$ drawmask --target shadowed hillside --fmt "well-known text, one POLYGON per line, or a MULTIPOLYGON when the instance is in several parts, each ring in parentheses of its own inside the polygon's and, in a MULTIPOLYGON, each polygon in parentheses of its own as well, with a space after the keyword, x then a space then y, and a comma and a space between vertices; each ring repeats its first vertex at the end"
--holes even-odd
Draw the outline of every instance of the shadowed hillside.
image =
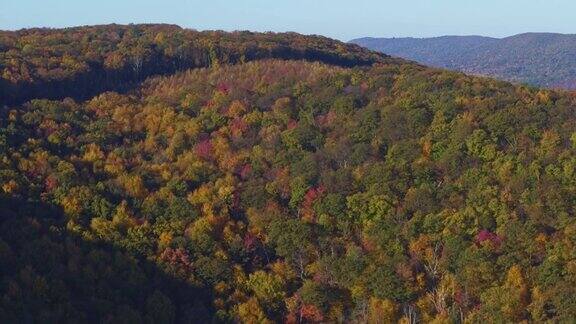
POLYGON ((94 323, 98 322, 123 323, 196 323, 209 321, 213 316, 213 307, 209 301, 211 293, 170 274, 163 268, 139 255, 130 254, 120 247, 77 233, 71 233, 67 230, 61 209, 45 203, 15 199, 0 194, 0 319, 6 323, 94 323))

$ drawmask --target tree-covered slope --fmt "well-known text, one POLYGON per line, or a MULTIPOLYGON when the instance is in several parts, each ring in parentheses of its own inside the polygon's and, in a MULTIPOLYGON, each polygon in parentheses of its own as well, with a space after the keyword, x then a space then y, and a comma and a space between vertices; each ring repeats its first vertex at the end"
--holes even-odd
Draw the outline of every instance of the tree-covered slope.
POLYGON ((372 50, 390 54, 398 57, 402 57, 419 62, 424 62, 429 65, 440 67, 449 63, 446 62, 454 62, 460 59, 459 56, 473 49, 499 41, 493 38, 477 36, 441 36, 443 37, 425 38, 374 38, 370 37, 355 39, 350 42, 372 50))
POLYGON ((369 65, 386 60, 387 56, 366 50, 359 47, 319 36, 304 36, 294 33, 262 33, 240 32, 228 33, 217 31, 198 32, 173 25, 103 25, 60 29, 27 29, 16 31, 0 31, 0 103, 14 104, 35 98, 61 99, 67 97, 86 99, 105 90, 124 90, 152 75, 168 74, 185 69, 251 61, 265 58, 298 59, 323 62, 329 64, 344 66, 369 65))
POLYGON ((349 67, 313 62, 274 59, 196 69, 147 80, 127 93, 107 92, 84 101, 39 99, 0 109, 0 318, 8 322, 243 322, 248 323, 383 322, 406 321, 471 322, 572 321, 576 312, 576 260, 574 236, 576 229, 576 99, 572 94, 531 88, 390 60, 370 66, 349 67))
POLYGON ((475 36, 449 36, 419 39, 415 38, 359 38, 350 42, 388 54, 413 60, 424 64, 456 70, 474 74, 478 74, 495 77, 506 80, 546 87, 572 89, 576 88, 576 35, 571 35, 540 33, 527 33, 501 39, 475 36))

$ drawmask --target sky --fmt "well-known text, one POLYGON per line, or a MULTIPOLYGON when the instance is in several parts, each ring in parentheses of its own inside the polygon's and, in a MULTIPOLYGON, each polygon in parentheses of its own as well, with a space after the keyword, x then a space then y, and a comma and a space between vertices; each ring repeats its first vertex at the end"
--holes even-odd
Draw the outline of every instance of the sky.
POLYGON ((169 23, 199 30, 217 29, 221 30, 284 31, 293 31, 305 34, 318 34, 346 41, 354 38, 367 36, 380 37, 428 37, 446 35, 476 35, 503 37, 525 32, 547 32, 576 33, 576 0, 351 0, 137 0, 0 0, 0 29, 7 30, 34 27, 62 27, 114 23, 169 23))

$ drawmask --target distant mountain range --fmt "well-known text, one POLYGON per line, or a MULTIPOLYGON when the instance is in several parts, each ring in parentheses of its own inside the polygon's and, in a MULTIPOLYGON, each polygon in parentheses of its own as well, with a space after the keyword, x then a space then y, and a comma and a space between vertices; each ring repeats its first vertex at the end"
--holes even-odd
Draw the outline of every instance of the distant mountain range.
POLYGON ((499 78, 510 81, 546 87, 576 89, 576 34, 526 33, 500 39, 480 36, 446 36, 431 38, 363 38, 355 39, 349 42, 391 55, 413 60, 428 65, 499 78))

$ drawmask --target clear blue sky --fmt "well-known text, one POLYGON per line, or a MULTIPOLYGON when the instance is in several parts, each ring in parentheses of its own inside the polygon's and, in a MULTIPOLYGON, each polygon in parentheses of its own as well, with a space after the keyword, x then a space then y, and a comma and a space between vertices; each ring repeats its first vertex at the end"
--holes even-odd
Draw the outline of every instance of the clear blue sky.
POLYGON ((211 29, 267 31, 294 31, 306 34, 319 34, 343 40, 364 36, 400 37, 406 36, 423 37, 443 35, 468 35, 472 34, 501 37, 529 31, 546 32, 576 33, 576 0, 354 0, 204 0, 0 0, 0 29, 12 30, 29 27, 60 27, 93 24, 114 23, 173 23, 181 26, 200 30, 211 29))

